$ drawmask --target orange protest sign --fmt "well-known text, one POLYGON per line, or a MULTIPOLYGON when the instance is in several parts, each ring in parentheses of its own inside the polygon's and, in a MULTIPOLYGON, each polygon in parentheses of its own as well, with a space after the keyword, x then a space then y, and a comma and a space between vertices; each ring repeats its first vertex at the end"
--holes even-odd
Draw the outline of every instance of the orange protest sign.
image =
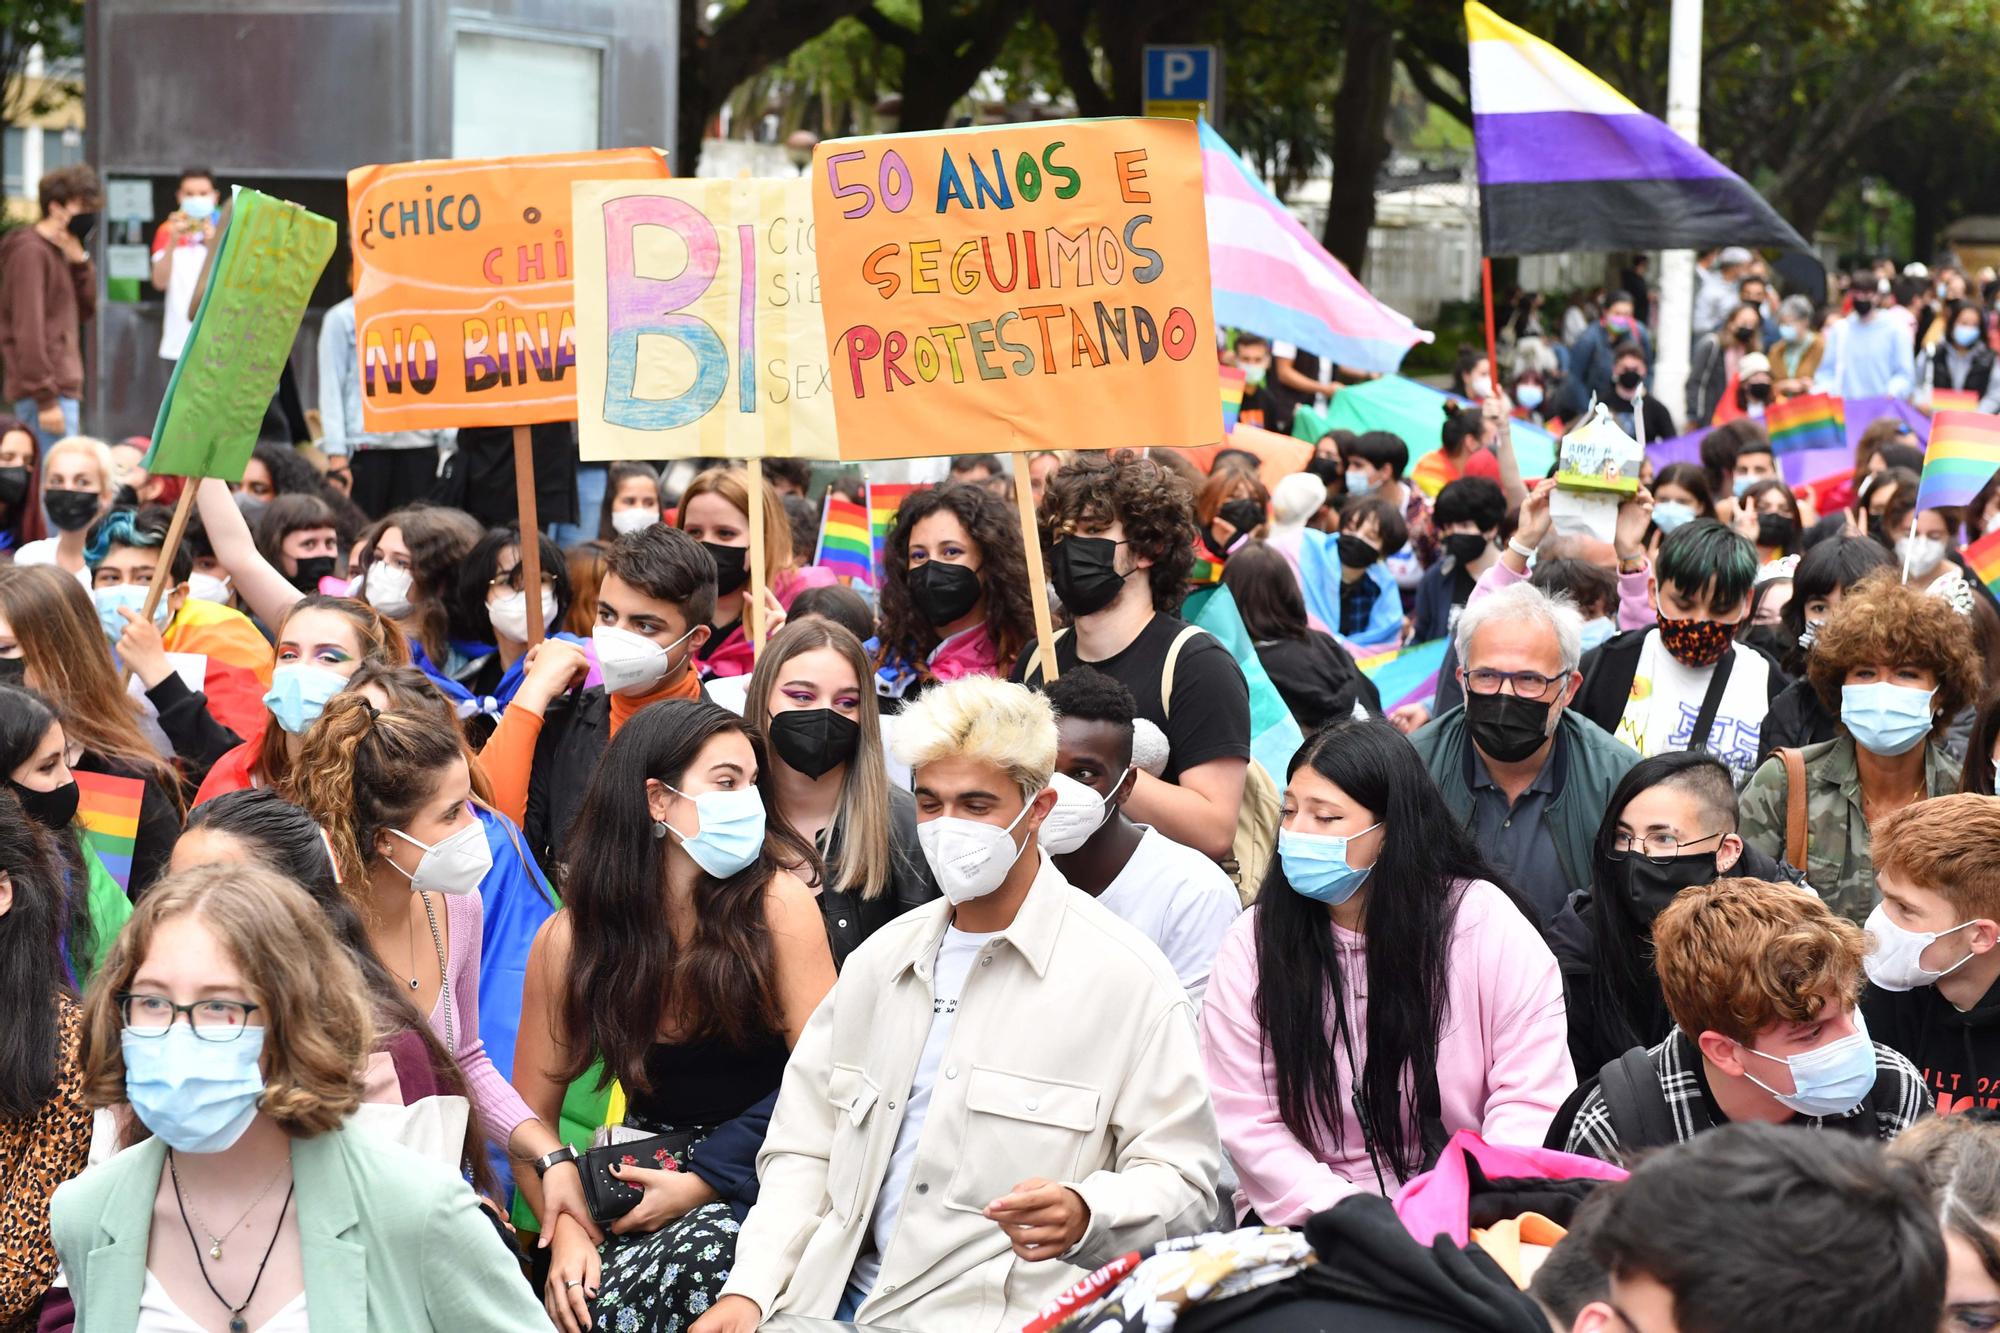
POLYGON ((1199 140, 1193 122, 1110 118, 826 141, 817 146, 812 172, 822 302, 841 457, 862 460, 969 452, 1212 444, 1216 433, 1216 363, 1199 140))
POLYGON ((665 158, 658 149, 634 148, 510 158, 423 161, 357 168, 348 175, 350 233, 355 261, 355 313, 365 427, 370 431, 523 424, 565 419, 575 414, 572 187, 577 180, 666 178, 665 158))

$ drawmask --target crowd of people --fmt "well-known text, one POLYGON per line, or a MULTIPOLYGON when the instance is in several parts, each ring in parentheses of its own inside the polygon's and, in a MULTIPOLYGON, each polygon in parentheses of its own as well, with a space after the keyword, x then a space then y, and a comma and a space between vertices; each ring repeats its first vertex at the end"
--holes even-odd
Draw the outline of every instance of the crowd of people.
MULTIPOLYGON (((1850 494, 1795 494, 1751 409, 1827 375, 1860 375, 1891 309, 1858 284, 1832 333, 1809 331, 1742 252, 1721 251, 1705 280, 1734 282, 1689 386, 1716 420, 1696 463, 1649 468, 1606 542, 1557 527, 1554 479, 1522 477, 1511 425, 1580 387, 1651 421, 1649 329, 1619 292, 1568 338, 1564 371, 1502 381, 1470 352, 1435 438, 1330 432, 1300 471, 1225 448, 1204 468, 1167 449, 958 456, 894 510, 873 586, 813 564, 821 495, 865 476, 768 459, 762 487, 721 459, 606 468, 594 512, 524 535, 463 440, 370 437, 349 410, 310 443, 260 442, 240 483, 148 476, 143 445, 78 435, 66 394, 0 424, 0 1043, 0 1329, 238 1333, 319 1328, 735 1333, 794 1316, 905 1330, 1079 1330, 1114 1300, 1156 1331, 1201 1304, 1200 1327, 1977 1330, 2000 1312, 2000 608, 1959 552, 2000 515, 1994 484, 1968 509, 1917 509, 1919 455, 1893 417, 1861 440, 1850 494), (1434 695, 1384 699, 1364 659, 1445 639, 1434 695), (1286 714, 1304 740, 1271 769, 1253 742, 1286 714), (1046 588, 1033 579, 1013 487, 1029 486, 1046 588), (1228 643, 1187 602, 1193 590, 1241 624, 1228 643), (169 556, 171 508, 189 486, 193 519, 169 556)), ((1361 377, 1246 332, 1228 347, 1265 422, 1361 377)), ((1946 278, 1935 301, 1932 369, 1959 388, 1966 310, 1946 278)), ((358 402, 324 341, 322 405, 358 402)), ((169 251, 204 235, 198 204, 162 233, 169 251)), ((63 229, 90 197, 43 192, 63 229)), ((36 228, 48 264, 88 265, 36 228)))

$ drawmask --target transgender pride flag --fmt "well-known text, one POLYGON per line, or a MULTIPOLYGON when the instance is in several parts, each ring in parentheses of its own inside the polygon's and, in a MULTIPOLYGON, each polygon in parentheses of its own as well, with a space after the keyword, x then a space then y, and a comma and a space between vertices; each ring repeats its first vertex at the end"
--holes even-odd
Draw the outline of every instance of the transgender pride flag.
POLYGON ((1432 341, 1433 335, 1372 297, 1361 283, 1311 236, 1205 120, 1199 125, 1215 322, 1298 346, 1340 366, 1384 373, 1394 372, 1413 343, 1432 341))
POLYGON ((1488 256, 1633 249, 1698 249, 1710 244, 1771 245, 1804 251, 1807 243, 1745 181, 1555 47, 1505 21, 1477 1, 1465 4, 1484 252, 1488 256))

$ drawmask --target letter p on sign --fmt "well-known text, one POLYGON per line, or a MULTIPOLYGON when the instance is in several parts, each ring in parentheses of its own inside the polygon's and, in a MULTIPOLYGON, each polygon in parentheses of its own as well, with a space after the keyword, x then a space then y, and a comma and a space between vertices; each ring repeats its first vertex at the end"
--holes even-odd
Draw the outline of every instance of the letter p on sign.
POLYGON ((1208 46, 1147 46, 1144 53, 1144 110, 1148 116, 1174 116, 1193 119, 1205 114, 1211 121, 1217 116, 1220 91, 1220 64, 1215 48, 1208 46))

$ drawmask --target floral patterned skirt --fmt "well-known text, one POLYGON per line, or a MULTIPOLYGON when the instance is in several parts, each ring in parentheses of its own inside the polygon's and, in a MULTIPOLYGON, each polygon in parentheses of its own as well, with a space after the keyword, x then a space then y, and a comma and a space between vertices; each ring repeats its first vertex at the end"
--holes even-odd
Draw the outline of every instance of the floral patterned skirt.
MULTIPOLYGON (((684 1333, 715 1301, 729 1276, 740 1226, 727 1203, 716 1201, 696 1208, 649 1235, 609 1236, 601 1249, 602 1273, 594 1314, 596 1327, 615 1333, 684 1333)), ((687 1169, 687 1150, 674 1156, 681 1169, 687 1169)))

